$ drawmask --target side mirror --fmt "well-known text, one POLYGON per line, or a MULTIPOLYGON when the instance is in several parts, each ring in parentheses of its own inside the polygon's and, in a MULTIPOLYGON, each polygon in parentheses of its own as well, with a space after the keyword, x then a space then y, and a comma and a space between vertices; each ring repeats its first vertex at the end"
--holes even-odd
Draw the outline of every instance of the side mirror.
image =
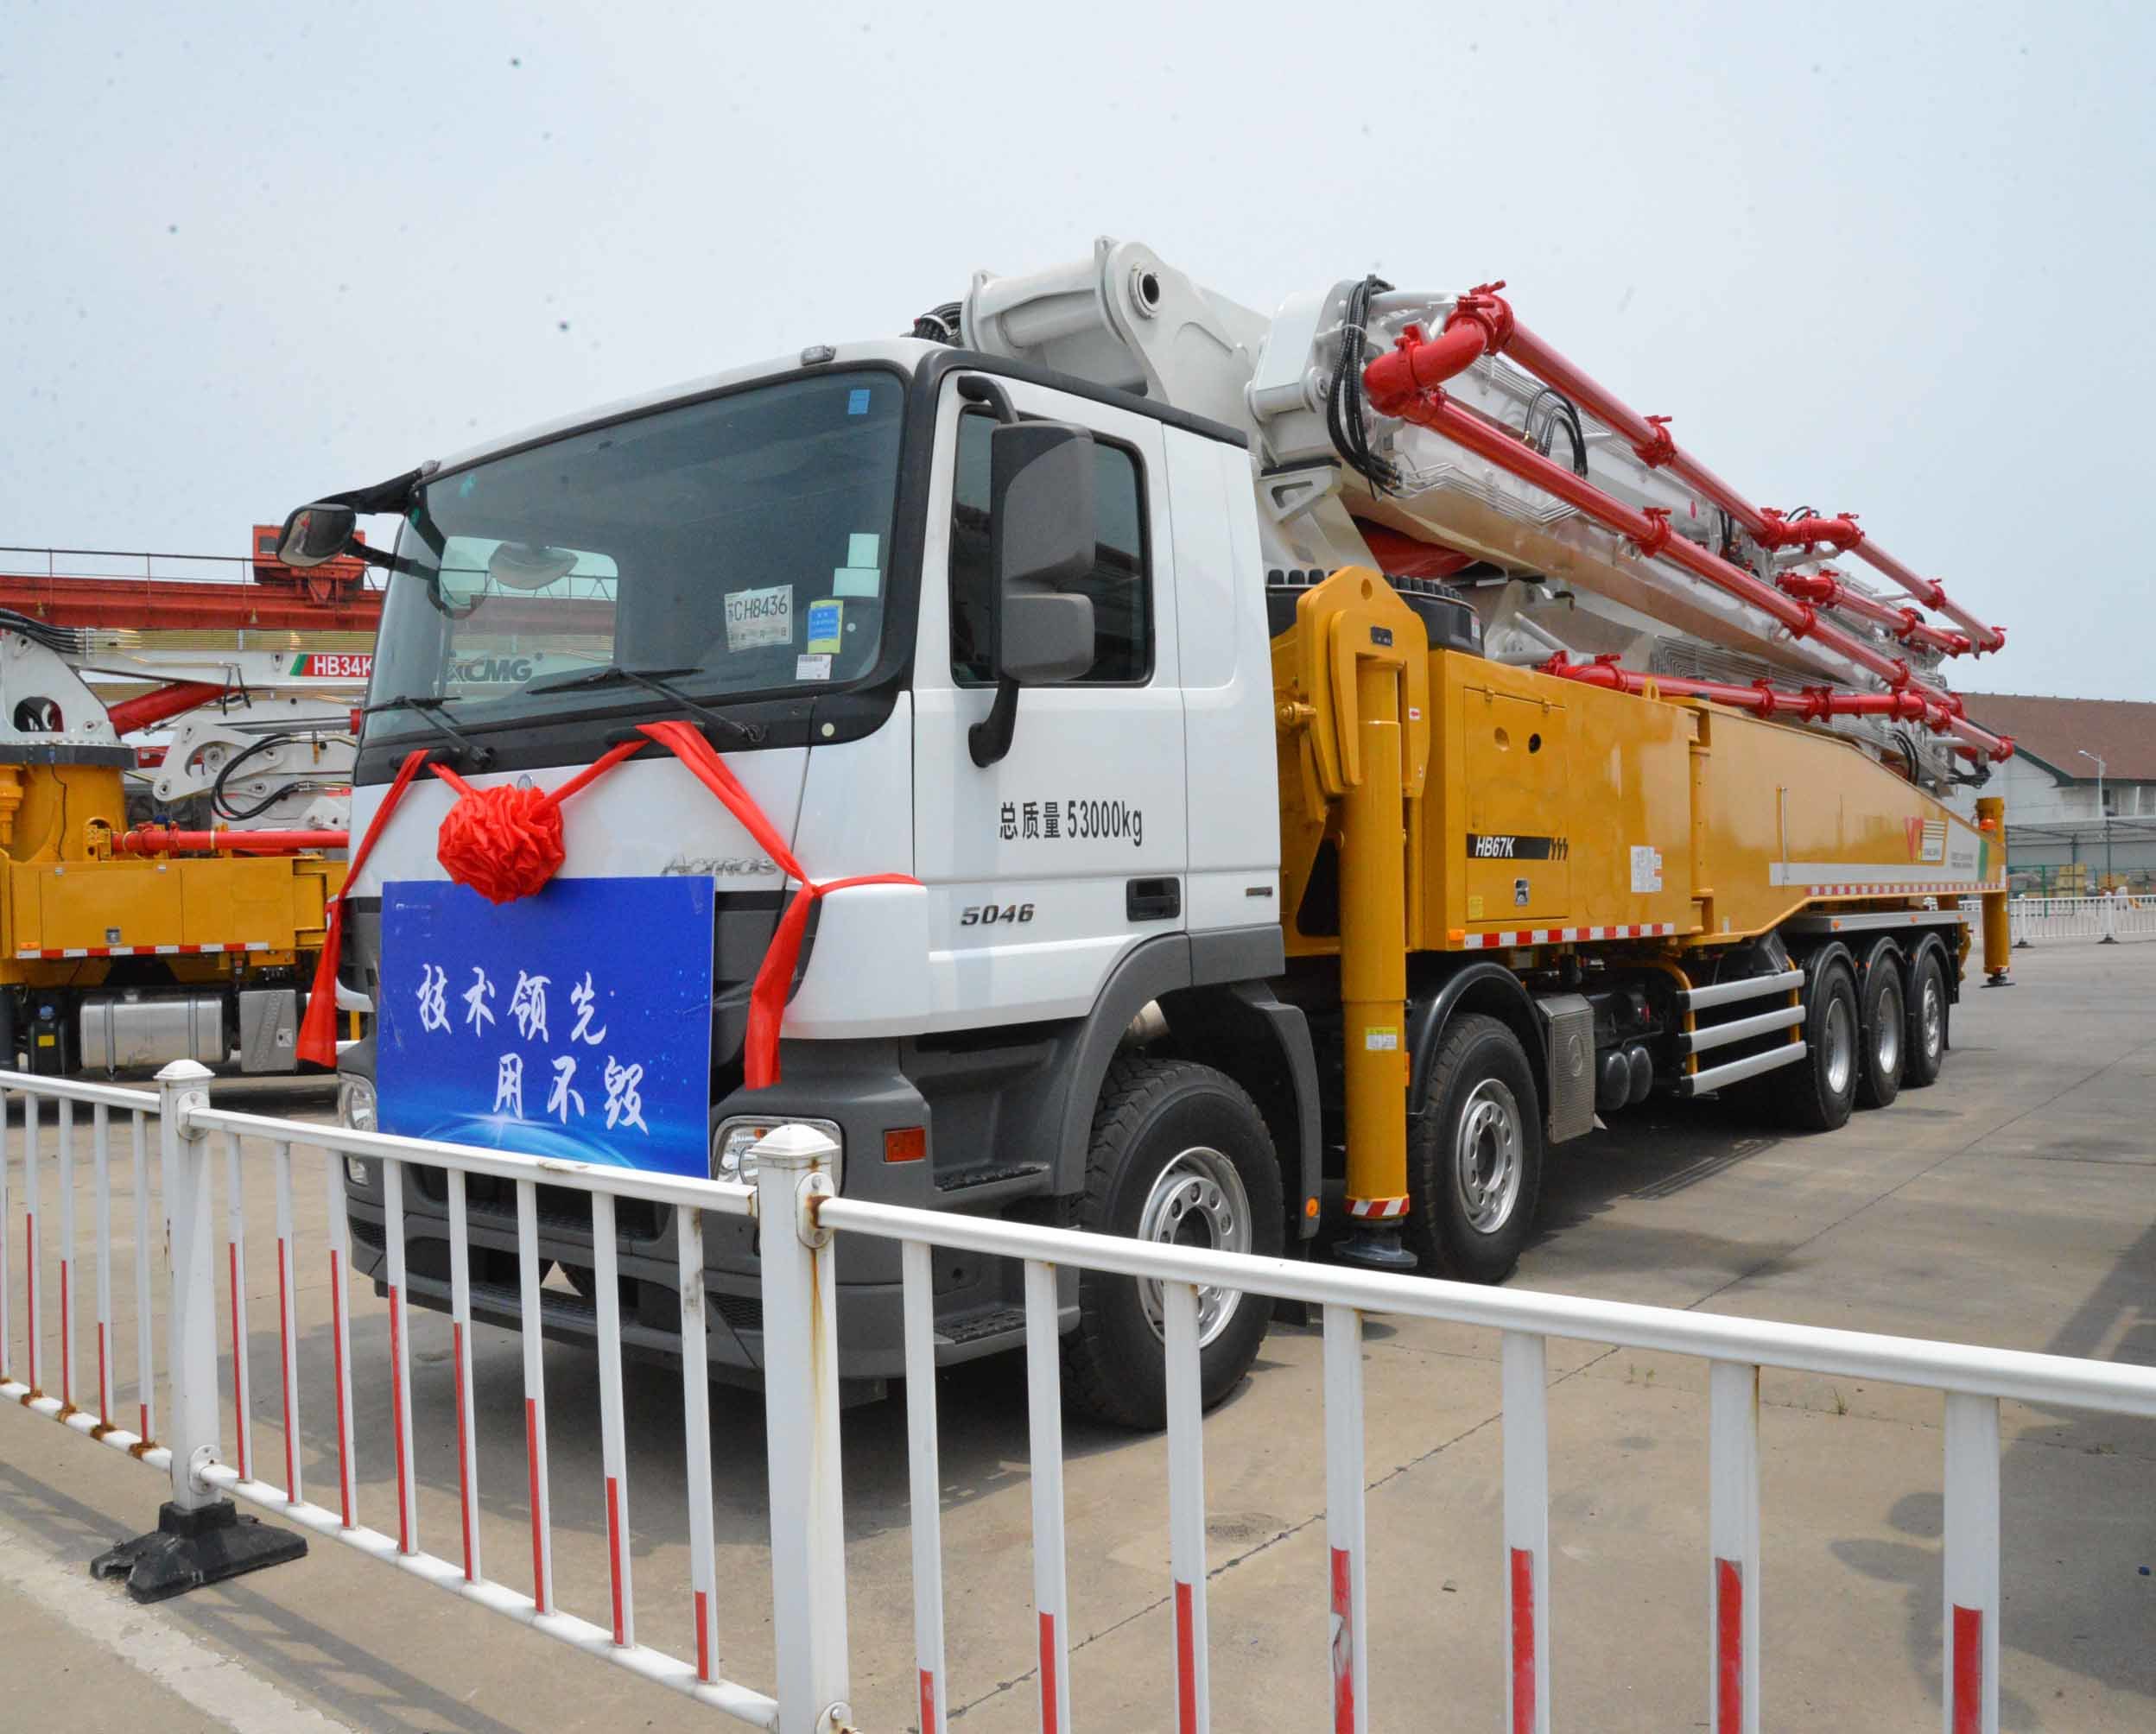
POLYGON ((1061 589, 1091 573, 1096 559, 1097 517, 1093 437, 1086 429, 1063 423, 1009 421, 997 427, 990 436, 990 487, 992 555, 991 640, 999 691, 989 715, 970 732, 971 756, 984 769, 1006 755, 1014 727, 1018 687, 1069 680, 1085 673, 1095 659, 1094 611, 1091 598, 1061 589))
POLYGON ((283 563, 296 567, 312 567, 323 564, 344 553, 354 533, 358 514, 347 505, 319 503, 297 509, 286 518, 279 538, 277 557, 283 563))

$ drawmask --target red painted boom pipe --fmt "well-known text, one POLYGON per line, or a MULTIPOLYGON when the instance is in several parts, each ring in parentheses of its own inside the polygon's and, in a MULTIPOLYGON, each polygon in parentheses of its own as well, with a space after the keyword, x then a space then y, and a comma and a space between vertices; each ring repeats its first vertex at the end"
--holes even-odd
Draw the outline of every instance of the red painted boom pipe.
POLYGON ((155 725, 219 699, 225 689, 220 685, 193 680, 172 683, 110 706, 107 714, 117 735, 123 736, 155 725))
POLYGON ((302 851, 342 850, 349 847, 349 832, 345 830, 187 830, 151 824, 129 830, 116 840, 116 851, 126 854, 207 853, 219 852, 287 853, 302 851))
MULTIPOLYGON (((1392 389, 1407 377, 1420 389, 1433 389, 1485 353, 1503 353, 1627 440, 1644 463, 1669 469, 1733 516, 1754 539, 1770 548, 1821 544, 1857 555, 1915 597, 1966 630, 1978 652, 2001 649, 2005 635, 1951 602, 1937 581, 1923 578, 1871 543, 1848 515, 1791 520, 1754 506, 1717 475, 1679 448, 1667 433, 1667 417, 1643 417, 1516 320, 1509 303, 1495 292, 1502 282, 1481 286, 1460 297, 1442 335, 1427 346, 1440 352, 1410 360, 1404 368, 1392 356, 1379 357, 1371 369, 1392 368, 1392 389)), ((1380 388, 1369 383, 1374 404, 1380 388)))
POLYGON ((1970 756, 2006 757, 2012 746, 1963 719, 1960 701, 1940 689, 1913 679, 1905 661, 1882 655, 1874 647, 1819 617, 1809 604, 1798 601, 1671 532, 1665 512, 1635 510, 1511 436, 1509 432, 1459 407, 1435 386, 1417 385, 1413 362, 1421 336, 1411 327, 1391 356, 1380 357, 1366 370, 1365 384, 1374 410, 1430 429, 1568 503, 1635 544, 1642 558, 1664 557, 1772 617, 1798 638, 1811 638, 1882 679, 1892 690, 1910 689, 1936 705, 1943 715, 1939 725, 1969 744, 1970 756))
POLYGON ((1777 574, 1777 582, 1786 593, 1808 602, 1859 615, 1888 627, 1902 642, 1918 642, 1951 655, 1965 655, 1971 648, 1969 638, 1962 634, 1944 631, 1923 622, 1914 608, 1892 606, 1851 589, 1831 570, 1814 574, 1784 573, 1777 574))

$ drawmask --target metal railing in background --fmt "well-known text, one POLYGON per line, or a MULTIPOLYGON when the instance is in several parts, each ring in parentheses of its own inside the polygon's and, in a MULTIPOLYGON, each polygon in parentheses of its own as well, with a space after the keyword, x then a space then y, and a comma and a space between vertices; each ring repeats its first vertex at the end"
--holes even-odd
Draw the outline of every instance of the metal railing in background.
MULTIPOLYGON (((952 1248, 1023 1261, 1040 1724, 1058 1734, 1072 1728, 1056 1269, 1070 1265, 1160 1283, 1165 1345, 1175 1693, 1157 1724, 1195 1734, 1211 1726, 1198 1291, 1218 1286, 1322 1308, 1328 1626, 1311 1633, 1310 1661, 1328 1657, 1334 1734, 1367 1734, 1370 1723, 1362 1338, 1370 1314, 1423 1317, 1500 1332, 1504 1468, 1502 1559, 1493 1562, 1506 1610, 1506 1730, 1543 1734, 1551 1726, 1547 1342, 1552 1336, 1696 1357, 1709 1362, 1708 1719, 1715 1734, 1746 1734, 1761 1723, 1760 1377, 1766 1366, 1931 1389, 1944 1395, 1945 1726, 1950 1734, 1994 1734, 2000 1695, 2001 1400, 2156 1417, 2156 1370, 1342 1269, 869 1203, 834 1193, 835 1145, 808 1128, 784 1126, 758 1144, 755 1188, 574 1164, 224 1111, 207 1105, 200 1069, 182 1062, 161 1076, 159 1098, 0 1073, 0 1086, 22 1101, 29 1219, 25 1382, 7 1369, 11 1337, 0 1313, 0 1392, 163 1469, 183 1510, 236 1498, 751 1724, 792 1734, 839 1734, 852 1727, 832 1243, 847 1234, 896 1241, 901 1248, 919 1727, 945 1734, 948 1714, 930 1249, 952 1248), (42 1199, 36 1121, 40 1098, 143 1114, 155 1099, 171 1212, 168 1438, 151 1445, 152 1408, 134 1435, 40 1392, 37 1222, 42 1199), (673 1207, 679 1254, 694 1661, 667 1655, 637 1633, 629 1564, 613 1200, 625 1197, 673 1207), (775 1678, 770 1696, 723 1677, 716 1615, 701 1223, 707 1212, 758 1220, 765 1351, 770 1509, 788 1526, 771 1547, 775 1678), (536 1186, 587 1193, 593 1203, 610 1622, 595 1624, 561 1610, 552 1579, 546 1400, 541 1355, 536 1186), (485 1576, 479 1561, 464 1194, 468 1174, 507 1179, 516 1185, 523 1318, 530 1593, 485 1576), (461 1535, 454 1560, 422 1548, 415 1504, 401 1199, 410 1164, 445 1169, 448 1185, 461 1535), (211 1134, 225 1141, 226 1264, 236 1311, 244 1304, 243 1137, 268 1141, 276 1178, 286 1484, 264 1480, 249 1452, 245 1333, 236 1329, 234 1452, 219 1449, 211 1134), (387 1207, 388 1368, 396 1452, 395 1535, 361 1526, 353 1503, 347 1227, 340 1168, 347 1155, 383 1164, 387 1207), (308 1502, 298 1484, 290 1192, 295 1146, 324 1153, 333 1306, 338 1509, 308 1502)), ((73 1271, 74 1233, 62 1171, 62 1270, 73 1271)), ((135 1168, 138 1231, 150 1223, 140 1159, 135 1168)), ((110 1263, 108 1213, 97 1213, 101 1274, 110 1263)), ((137 1303, 150 1298, 137 1232, 137 1303)), ((110 1412, 109 1367, 99 1381, 100 1417, 110 1412)))
POLYGON ((2013 945, 2016 949, 2045 942, 2073 940, 2108 943, 2156 939, 2156 894, 2121 894, 2072 897, 2013 897, 2008 903, 2013 945))

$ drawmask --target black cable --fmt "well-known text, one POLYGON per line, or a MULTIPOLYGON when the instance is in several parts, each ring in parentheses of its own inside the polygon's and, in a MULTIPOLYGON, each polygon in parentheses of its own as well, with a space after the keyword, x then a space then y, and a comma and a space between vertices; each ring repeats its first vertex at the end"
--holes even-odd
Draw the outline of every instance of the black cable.
POLYGON ((962 309, 961 302, 950 301, 929 309, 913 321, 910 334, 916 339, 954 345, 959 341, 962 309))
POLYGON ((250 759, 289 743, 311 737, 305 731, 289 731, 265 737, 249 744, 221 767, 210 792, 211 807, 216 817, 235 824, 257 817, 282 799, 311 782, 331 781, 327 774, 295 776, 251 806, 243 808, 228 806, 224 797, 227 781, 250 759))
POLYGON ((1398 493, 1400 478, 1396 466, 1372 450, 1362 397, 1362 374, 1367 342, 1367 322, 1372 295, 1389 289, 1393 286, 1372 274, 1349 290, 1334 371, 1327 396, 1326 415, 1328 434, 1344 461, 1367 482, 1373 497, 1398 493))
POLYGON ((1523 421, 1523 433, 1541 456, 1549 457, 1557 427, 1565 427, 1572 449, 1572 469, 1582 478, 1588 475, 1587 452, 1582 425, 1576 405, 1555 386, 1544 385, 1531 398, 1523 421), (1534 431, 1534 416, 1544 399, 1550 399, 1550 407, 1544 415, 1544 430, 1538 437, 1534 431))

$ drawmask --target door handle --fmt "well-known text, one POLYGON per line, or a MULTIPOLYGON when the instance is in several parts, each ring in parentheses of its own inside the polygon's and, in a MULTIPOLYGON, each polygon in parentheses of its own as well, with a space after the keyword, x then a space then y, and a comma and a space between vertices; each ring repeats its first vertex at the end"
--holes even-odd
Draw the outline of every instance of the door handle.
POLYGON ((1136 878, 1126 882, 1126 920, 1135 922, 1174 919, 1181 914, 1180 882, 1175 877, 1136 878))

